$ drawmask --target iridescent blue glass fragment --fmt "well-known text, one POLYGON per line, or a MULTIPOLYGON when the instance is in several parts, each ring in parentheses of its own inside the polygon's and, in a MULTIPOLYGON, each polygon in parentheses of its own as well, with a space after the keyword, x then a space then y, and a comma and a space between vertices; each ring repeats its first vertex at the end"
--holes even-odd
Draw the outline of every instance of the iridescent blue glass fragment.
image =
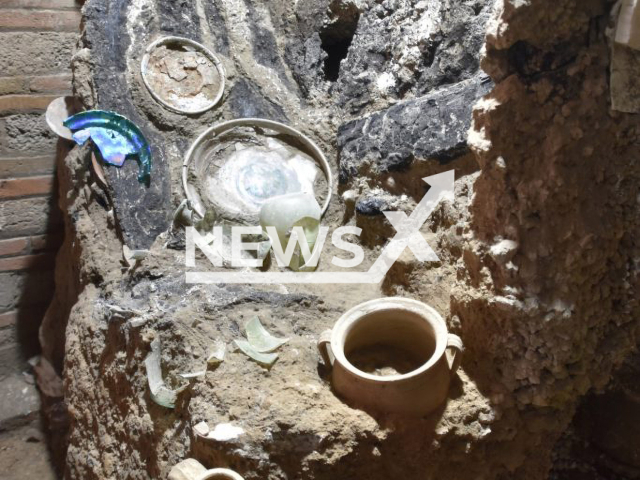
POLYGON ((151 164, 151 153, 149 144, 140 130, 136 125, 125 117, 111 111, 91 110, 76 114, 66 119, 63 124, 72 131, 74 140, 81 145, 91 138, 105 162, 118 166, 122 166, 126 158, 136 157, 139 165, 138 181, 149 185, 151 164))

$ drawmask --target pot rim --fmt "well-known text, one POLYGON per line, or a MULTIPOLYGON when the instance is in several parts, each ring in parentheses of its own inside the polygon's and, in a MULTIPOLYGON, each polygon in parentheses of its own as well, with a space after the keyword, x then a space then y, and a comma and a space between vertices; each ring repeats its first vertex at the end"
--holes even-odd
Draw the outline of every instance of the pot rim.
POLYGON ((176 36, 163 36, 150 43, 146 48, 141 61, 140 66, 141 76, 144 84, 151 95, 156 101, 169 110, 179 114, 196 115, 206 112, 218 104, 224 94, 225 82, 225 70, 220 60, 212 51, 202 44, 193 40, 187 38, 176 36), (214 65, 217 70, 220 77, 220 85, 214 98, 203 108, 196 110, 186 110, 178 108, 168 103, 153 90, 146 77, 146 72, 151 53, 156 47, 172 43, 176 43, 189 45, 207 57, 214 65))
POLYGON ((342 367, 360 378, 365 379, 373 383, 389 383, 405 381, 419 376, 428 370, 440 360, 444 354, 447 346, 448 331, 444 319, 433 307, 417 300, 401 297, 385 297, 371 300, 355 306, 343 314, 334 325, 331 332, 331 349, 335 359, 342 367), (416 314, 432 326, 435 334, 436 345, 434 351, 429 360, 416 369, 404 374, 379 376, 364 372, 356 368, 352 363, 348 361, 344 352, 344 340, 355 324, 363 317, 373 312, 386 311, 395 311, 399 310, 416 314))
POLYGON ((244 478, 236 472, 232 470, 225 468, 213 468, 215 469, 210 469, 202 473, 198 478, 198 480, 213 480, 217 477, 221 480, 244 480, 244 478))

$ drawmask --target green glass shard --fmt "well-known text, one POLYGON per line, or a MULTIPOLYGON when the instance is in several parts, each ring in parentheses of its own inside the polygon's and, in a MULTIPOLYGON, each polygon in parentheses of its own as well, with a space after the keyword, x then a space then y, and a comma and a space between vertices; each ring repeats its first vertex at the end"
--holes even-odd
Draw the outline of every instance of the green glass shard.
POLYGON ((209 351, 209 355, 207 359, 207 365, 210 367, 214 367, 220 364, 224 359, 226 348, 225 343, 219 340, 217 340, 209 351))
POLYGON ((274 351, 288 341, 288 338, 279 338, 275 337, 268 332, 261 323, 258 317, 255 317, 245 324, 245 329, 248 342, 252 348, 261 353, 270 352, 274 351))
POLYGON ((266 353, 261 353, 255 350, 247 341, 243 340, 234 340, 235 343, 240 350, 252 359, 263 366, 270 368, 274 364, 278 357, 278 354, 266 353))
POLYGON ((174 408, 176 401, 178 392, 170 389, 165 385, 163 381, 160 361, 161 357, 161 349, 160 340, 157 338, 151 342, 151 351, 145 360, 145 364, 151 397, 154 402, 166 408, 174 408))

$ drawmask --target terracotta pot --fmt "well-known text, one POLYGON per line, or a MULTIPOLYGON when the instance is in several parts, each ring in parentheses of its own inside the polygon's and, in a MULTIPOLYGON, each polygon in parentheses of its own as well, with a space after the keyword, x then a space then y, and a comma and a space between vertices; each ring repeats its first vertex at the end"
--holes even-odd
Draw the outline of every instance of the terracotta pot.
POLYGON ((223 468, 216 468, 205 471, 197 480, 244 480, 242 476, 232 470, 223 468))
POLYGON ((318 348, 326 365, 332 366, 332 385, 337 393, 356 406, 368 411, 422 416, 436 409, 447 397, 450 381, 460 364, 463 345, 460 337, 448 333, 444 320, 433 308, 419 301, 404 298, 394 297, 373 300, 359 305, 346 312, 337 322, 333 329, 323 332, 318 342, 318 348), (368 351, 375 361, 376 352, 392 352, 385 361, 406 367, 388 375, 380 375, 358 369, 354 364, 362 365, 360 353, 368 351), (409 362, 399 362, 400 358, 393 358, 394 354, 398 357, 405 355, 409 362))

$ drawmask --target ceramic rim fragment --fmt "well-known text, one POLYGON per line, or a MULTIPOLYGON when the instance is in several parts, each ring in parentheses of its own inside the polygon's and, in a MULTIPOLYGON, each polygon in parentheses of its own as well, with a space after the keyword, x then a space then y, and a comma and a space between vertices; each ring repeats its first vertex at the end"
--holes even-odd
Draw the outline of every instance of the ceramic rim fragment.
POLYGON ((167 36, 157 39, 147 46, 142 59, 140 69, 143 82, 151 95, 155 100, 166 108, 176 113, 191 115, 195 115, 200 114, 209 110, 219 103, 224 93, 225 81, 225 73, 223 65, 217 56, 209 49, 200 43, 190 39, 176 36, 167 36), (191 47, 208 58, 214 65, 220 78, 220 84, 215 96, 206 107, 195 110, 187 110, 181 109, 169 103, 158 95, 153 89, 147 79, 146 73, 152 51, 161 45, 177 44, 186 45, 191 47))
POLYGON ((189 187, 188 176, 189 167, 199 146, 209 139, 237 127, 257 127, 271 130, 294 137, 308 150, 308 154, 318 163, 326 178, 327 186, 327 194, 321 209, 321 215, 324 215, 328 208, 331 200, 333 185, 332 175, 330 166, 325 156, 319 147, 308 137, 294 128, 277 121, 259 118, 248 117, 228 121, 217 124, 204 131, 191 145, 184 158, 182 170, 182 182, 186 197, 190 202, 196 214, 202 219, 206 213, 200 201, 194 197, 194 194, 189 187))
POLYGON ((59 97, 50 102, 45 113, 45 119, 50 129, 58 136, 67 140, 73 141, 73 133, 70 129, 63 125, 64 120, 82 110, 82 106, 79 100, 72 96, 65 96, 63 97, 59 97))

